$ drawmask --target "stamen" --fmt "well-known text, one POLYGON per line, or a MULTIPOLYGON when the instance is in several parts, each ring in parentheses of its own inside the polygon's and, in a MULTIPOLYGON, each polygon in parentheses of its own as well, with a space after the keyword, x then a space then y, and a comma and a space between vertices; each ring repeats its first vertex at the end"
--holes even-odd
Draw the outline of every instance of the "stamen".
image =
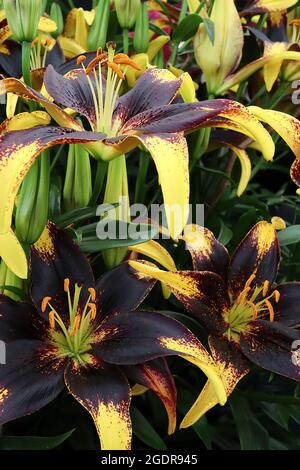
POLYGON ((45 296, 47 297, 44 297, 42 301, 41 306, 42 313, 44 313, 45 312, 49 302, 50 302, 52 298, 49 296, 45 296))
POLYGON ((278 303, 280 299, 280 292, 277 290, 276 289, 273 293, 274 299, 275 297, 275 302, 278 303))
POLYGON ((86 60, 86 56, 84 55, 80 55, 77 59, 76 61, 79 66, 86 60))
POLYGON ((256 320, 258 316, 258 311, 256 306, 253 302, 249 301, 246 301, 246 303, 250 306, 251 306, 253 314, 253 320, 256 320))
POLYGON ((265 280, 263 285, 263 289, 262 294, 264 298, 266 296, 269 289, 269 286, 270 284, 268 280, 265 280))
POLYGON ((256 274, 251 274, 251 275, 245 284, 245 288, 246 288, 250 287, 252 283, 256 276, 254 275, 256 274))
POLYGON ((245 297, 251 289, 249 286, 248 286, 243 289, 243 290, 239 295, 237 299, 236 304, 237 302, 238 306, 245 297))
POLYGON ((49 319, 50 327, 51 329, 55 329, 55 312, 52 310, 49 314, 49 319))
POLYGON ((47 38, 44 43, 44 47, 47 48, 49 48, 50 47, 52 43, 50 39, 51 38, 47 38))
POLYGON ((100 46, 97 50, 97 56, 101 55, 103 51, 101 47, 100 46))
POLYGON ((68 292, 69 290, 70 283, 70 279, 69 278, 65 278, 64 281, 64 292, 68 292))
POLYGON ((70 336, 73 337, 76 333, 78 330, 80 325, 81 317, 78 313, 75 318, 74 324, 70 333, 70 336))
POLYGON ((269 300, 265 300, 265 303, 268 309, 270 318, 270 322, 273 322, 274 320, 275 314, 274 309, 270 301, 269 300))
POLYGON ((90 74, 90 73, 98 64, 98 63, 107 58, 107 54, 105 53, 104 53, 100 55, 95 57, 87 66, 85 71, 86 75, 90 74))
POLYGON ((96 290, 93 288, 89 288, 88 291, 90 293, 91 299, 94 303, 96 299, 96 290))
POLYGON ((88 306, 90 309, 89 313, 91 317, 92 321, 93 320, 96 318, 97 308, 95 304, 93 303, 89 303, 88 306))
POLYGON ((113 62, 108 61, 107 64, 107 66, 111 68, 118 76, 121 80, 125 80, 125 77, 118 66, 118 65, 113 62))
POLYGON ((140 66, 133 60, 129 58, 124 58, 116 59, 117 55, 114 59, 114 63, 118 64, 122 64, 127 65, 135 69, 136 70, 141 70, 140 66))
POLYGON ((39 37, 37 37, 32 41, 31 46, 32 48, 36 46, 35 45, 39 42, 39 37))

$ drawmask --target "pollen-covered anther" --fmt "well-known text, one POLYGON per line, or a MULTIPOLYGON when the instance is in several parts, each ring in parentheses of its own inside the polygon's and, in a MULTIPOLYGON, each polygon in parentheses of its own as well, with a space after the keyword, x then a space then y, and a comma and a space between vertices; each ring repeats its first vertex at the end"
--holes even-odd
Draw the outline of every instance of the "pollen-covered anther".
POLYGON ((278 290, 274 290, 273 295, 276 303, 278 303, 280 299, 280 292, 278 290))
POLYGON ((31 46, 32 48, 36 46, 35 45, 39 42, 39 37, 37 37, 32 41, 31 46))
POLYGON ((52 311, 50 311, 49 316, 49 321, 50 327, 51 329, 55 329, 55 313, 52 309, 52 311))
POLYGON ((70 280, 69 278, 65 278, 64 281, 64 292, 68 292, 69 290, 70 284, 70 280))
POLYGON ((236 303, 239 305, 242 301, 247 295, 251 289, 250 286, 248 286, 243 289, 243 290, 239 295, 237 299, 236 303))
POLYGON ((258 310, 256 306, 253 302, 249 301, 246 301, 247 305, 248 305, 252 308, 253 316, 253 320, 256 320, 258 316, 258 310))
POLYGON ((51 46, 52 42, 50 38, 47 38, 44 42, 44 46, 45 48, 49 48, 51 46))
POLYGON ((81 320, 81 315, 79 314, 77 314, 75 318, 73 326, 71 332, 70 331, 70 336, 73 337, 75 335, 79 328, 81 320))
POLYGON ((77 58, 76 62, 78 66, 79 64, 79 66, 86 60, 86 56, 85 55, 81 55, 77 58))
POLYGON ((251 275, 248 279, 245 284, 245 288, 246 288, 250 287, 256 276, 254 275, 256 274, 251 274, 251 275))
POLYGON ((124 75, 117 64, 113 62, 109 61, 107 61, 107 66, 111 68, 118 76, 121 80, 125 80, 125 76, 124 75))
POLYGON ((41 303, 41 310, 43 314, 45 312, 48 305, 52 298, 49 296, 45 296, 47 297, 44 297, 41 303))
POLYGON ((262 294, 264 298, 267 294, 269 289, 270 284, 268 280, 265 280, 263 285, 263 289, 262 294))
POLYGON ((96 317, 97 309, 96 304, 92 303, 89 303, 88 306, 90 309, 89 313, 92 320, 94 320, 96 317))
POLYGON ((95 302, 96 298, 96 291, 95 289, 91 287, 91 288, 88 289, 88 291, 91 297, 92 302, 95 302))
POLYGON ((115 64, 118 64, 123 65, 121 64, 127 65, 135 69, 136 70, 141 70, 140 66, 133 60, 127 57, 123 58, 117 58, 117 56, 115 56, 114 61, 115 64))
POLYGON ((270 322, 273 322, 274 320, 275 314, 274 309, 270 301, 269 300, 265 300, 265 303, 268 309, 270 318, 270 322))
POLYGON ((87 65, 85 73, 87 74, 85 75, 89 75, 96 66, 101 62, 106 62, 107 60, 107 53, 103 53, 98 56, 98 55, 87 65))

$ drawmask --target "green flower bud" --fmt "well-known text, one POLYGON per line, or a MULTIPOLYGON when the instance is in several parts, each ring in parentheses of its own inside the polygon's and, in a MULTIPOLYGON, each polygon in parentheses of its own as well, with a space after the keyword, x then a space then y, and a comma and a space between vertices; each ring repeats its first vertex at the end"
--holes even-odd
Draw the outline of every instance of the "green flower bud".
POLYGON ((18 198, 15 221, 16 229, 16 235, 20 241, 29 245, 35 243, 39 238, 43 231, 47 221, 48 217, 49 185, 50 173, 50 158, 49 149, 42 153, 40 157, 30 169, 23 182, 18 198))
POLYGON ((18 294, 18 290, 22 290, 23 286, 23 280, 17 276, 11 271, 9 269, 2 259, 0 262, 0 293, 7 296, 16 301, 20 300, 20 296, 18 294), (6 290, 4 286, 8 286, 6 290))
POLYGON ((115 0, 115 5, 118 21, 121 27, 125 29, 131 29, 135 24, 141 0, 115 0))
POLYGON ((21 42, 32 42, 37 35, 39 21, 45 10, 45 0, 3 0, 3 5, 8 22, 9 27, 12 32, 15 39, 21 42))
POLYGON ((88 37, 88 46, 89 50, 97 50, 99 47, 104 48, 106 43, 108 26, 109 22, 110 14, 110 0, 99 0, 98 4, 96 8, 95 18, 89 32, 88 37))
POLYGON ((52 33, 52 36, 56 38, 57 37, 61 34, 62 34, 64 27, 64 20, 62 12, 60 5, 56 3, 52 3, 51 5, 50 14, 51 19, 56 23, 57 27, 56 31, 52 33))
POLYGON ((134 48, 137 53, 146 53, 148 49, 149 45, 149 26, 148 7, 146 2, 142 2, 139 8, 136 21, 135 27, 135 31, 133 41, 134 48))
POLYGON ((63 192, 63 202, 65 210, 69 211, 75 209, 86 207, 88 204, 92 194, 92 184, 91 169, 89 153, 81 146, 76 144, 69 146, 66 175, 63 192))

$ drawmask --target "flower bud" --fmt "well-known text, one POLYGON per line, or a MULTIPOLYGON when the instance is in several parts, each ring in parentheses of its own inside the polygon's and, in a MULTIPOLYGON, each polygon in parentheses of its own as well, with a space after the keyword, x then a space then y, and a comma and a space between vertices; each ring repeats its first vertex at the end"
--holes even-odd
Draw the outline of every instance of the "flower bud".
POLYGON ((148 7, 146 2, 142 2, 139 7, 137 16, 136 20, 134 36, 133 41, 134 48, 137 53, 143 53, 147 52, 149 44, 149 26, 148 7))
POLYGON ((15 39, 21 42, 32 42, 37 35, 39 21, 45 10, 45 0, 3 0, 3 5, 8 22, 9 27, 15 39))
POLYGON ((131 29, 135 24, 141 0, 114 0, 118 21, 121 27, 125 29, 131 29))
POLYGON ((15 220, 16 234, 20 241, 29 245, 34 243, 38 240, 42 233, 46 224, 48 217, 49 184, 50 176, 50 157, 49 150, 45 150, 40 157, 31 168, 25 177, 17 200, 17 207, 15 220))
POLYGON ((88 46, 89 50, 96 50, 101 47, 104 48, 106 43, 108 26, 110 17, 110 0, 99 0, 96 10, 95 17, 92 25, 89 32, 88 37, 88 46))
POLYGON ((92 182, 90 160, 89 154, 81 145, 69 145, 69 150, 67 162, 67 167, 63 193, 63 202, 65 210, 69 211, 87 206, 92 194, 92 182))
POLYGON ((215 0, 213 6, 210 18, 214 24, 214 43, 211 42, 204 23, 200 24, 198 31, 194 38, 194 48, 195 58, 205 77, 207 88, 209 94, 215 94, 223 83, 227 76, 234 71, 240 61, 243 47, 243 31, 239 15, 235 6, 234 0, 215 0))
POLYGON ((0 262, 0 293, 7 296, 16 301, 21 300, 18 294, 18 290, 22 290, 23 286, 23 280, 17 276, 11 271, 9 269, 2 259, 0 262), (6 285, 7 289, 4 289, 6 285))
POLYGON ((60 5, 56 3, 52 3, 51 5, 50 14, 51 19, 56 23, 57 28, 55 32, 52 32, 52 36, 56 38, 57 37, 62 34, 64 27, 64 21, 62 11, 60 5))

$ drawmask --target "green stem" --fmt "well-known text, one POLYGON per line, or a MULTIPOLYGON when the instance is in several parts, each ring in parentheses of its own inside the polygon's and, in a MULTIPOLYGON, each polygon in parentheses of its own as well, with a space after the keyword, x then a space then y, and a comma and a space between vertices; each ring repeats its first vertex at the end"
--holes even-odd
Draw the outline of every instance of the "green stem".
POLYGON ((128 54, 129 50, 129 32, 127 28, 124 28, 123 31, 123 52, 126 54, 128 54))
POLYGON ((145 184, 150 161, 150 155, 148 152, 146 153, 143 152, 140 157, 139 164, 139 168, 136 182, 135 193, 135 203, 143 203, 146 195, 145 184))
POLYGON ((96 173, 93 190, 91 198, 89 204, 89 206, 95 206, 97 202, 99 196, 101 192, 106 174, 107 173, 108 163, 100 160, 97 163, 97 168, 96 173))
POLYGON ((52 172, 56 164, 60 157, 65 146, 65 144, 61 144, 55 156, 52 161, 50 168, 50 172, 52 172))
POLYGON ((22 44, 22 72, 24 81, 27 85, 32 86, 30 74, 30 63, 31 49, 31 45, 29 42, 23 41, 22 44))
POLYGON ((171 65, 174 65, 176 61, 178 50, 178 43, 174 43, 173 46, 171 55, 170 60, 171 65))

